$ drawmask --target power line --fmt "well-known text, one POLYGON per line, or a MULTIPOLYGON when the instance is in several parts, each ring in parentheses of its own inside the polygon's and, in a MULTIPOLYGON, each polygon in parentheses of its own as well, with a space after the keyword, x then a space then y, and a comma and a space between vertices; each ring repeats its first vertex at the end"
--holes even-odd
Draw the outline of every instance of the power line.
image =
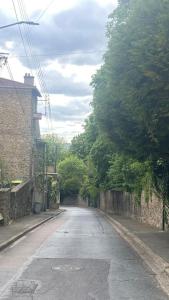
MULTIPOLYGON (((46 87, 45 88, 45 83, 43 81, 41 77, 41 73, 40 69, 39 64, 36 58, 33 59, 32 54, 32 49, 31 40, 29 32, 29 28, 25 26, 24 28, 25 30, 25 35, 26 39, 29 52, 29 55, 31 59, 33 62, 35 69, 38 69, 38 71, 36 71, 38 79, 39 79, 39 83, 43 92, 44 92, 44 91, 46 87)), ((25 9, 24 4, 23 2, 18 0, 18 5, 22 19, 24 19, 28 21, 28 19, 25 9)))
MULTIPOLYGON (((100 53, 105 53, 105 50, 94 50, 86 51, 80 50, 82 51, 76 51, 68 52, 64 51, 60 52, 51 52, 44 54, 35 54, 31 57, 39 57, 56 56, 62 56, 79 55, 93 54, 100 53)), ((24 55, 11 55, 10 58, 23 58, 26 56, 24 55)))
MULTIPOLYGON (((48 105, 48 113, 49 121, 51 125, 49 129, 53 130, 52 129, 52 121, 51 112, 50 101, 49 94, 47 90, 47 87, 45 82, 46 78, 46 75, 40 64, 40 62, 36 57, 36 59, 34 58, 35 63, 38 68, 38 73, 37 73, 40 83, 41 87, 43 90, 45 97, 45 111, 47 112, 47 108, 46 105, 48 105)), ((26 9, 24 3, 24 1, 20 0, 18 0, 18 3, 20 7, 20 11, 23 17, 27 20, 29 20, 27 15, 26 13, 26 9)), ((30 32, 28 29, 27 34, 27 40, 31 55, 32 57, 32 45, 30 36, 30 32)), ((47 113, 46 114, 47 117, 47 113)))
MULTIPOLYGON (((26 33, 26 35, 28 47, 28 52, 27 50, 25 42, 23 36, 20 26, 19 25, 19 30, 22 42, 24 49, 26 55, 25 56, 27 59, 28 65, 29 65, 31 70, 31 74, 33 73, 32 70, 32 55, 31 51, 30 42, 27 30, 26 33), (29 56, 28 54, 29 51, 29 56)), ((26 15, 24 15, 24 10, 22 6, 22 3, 18 1, 18 6, 20 10, 20 14, 25 18, 21 18, 26 20, 26 15)), ((12 0, 14 10, 17 21, 19 22, 19 18, 17 12, 16 6, 15 5, 14 0, 12 0)), ((38 73, 39 81, 40 85, 42 89, 44 89, 44 85, 38 73)), ((37 66, 35 66, 35 69, 39 67, 37 66)), ((27 26, 23 27, 26 28, 26 27, 27 26)), ((39 70, 38 72, 40 73, 39 70)))
POLYGON ((44 10, 42 10, 39 16, 36 21, 38 22, 45 14, 50 7, 53 3, 55 0, 51 0, 53 1, 49 1, 51 2, 46 6, 44 10))
MULTIPOLYGON (((32 60, 33 62, 34 68, 38 78, 39 84, 44 95, 45 100, 45 112, 47 119, 49 118, 50 123, 51 127, 51 131, 53 129, 52 120, 51 108, 50 103, 49 95, 47 91, 46 82, 45 84, 46 76, 46 75, 40 64, 40 62, 37 57, 43 57, 47 56, 47 54, 43 55, 33 55, 32 50, 32 42, 31 40, 29 27, 28 27, 24 24, 23 28, 25 29, 25 37, 27 42, 28 50, 28 52, 24 40, 20 26, 19 28, 20 34, 26 55, 19 57, 25 57, 28 61, 28 63, 31 67, 31 71, 32 69, 32 60)), ((22 20, 29 21, 29 19, 27 15, 24 3, 22 0, 17 0, 18 6, 22 20)), ((53 2, 55 0, 52 0, 42 13, 40 14, 39 19, 43 16, 49 7, 53 2)), ((18 15, 17 12, 15 5, 14 0, 12 0, 13 5, 15 14, 17 21, 19 21, 18 15)), ((77 51, 73 51, 72 50, 71 55, 78 55, 78 54, 82 55, 82 52, 77 51)), ((66 55, 70 56, 70 52, 66 54, 62 52, 58 53, 57 51, 57 55, 62 55, 62 56, 66 55)), ((89 54, 96 53, 96 49, 95 51, 91 50, 90 51, 86 51, 85 54, 89 54)), ((98 51, 97 52, 101 52, 102 50, 98 51)), ((18 56, 14 56, 12 57, 16 57, 18 56)), ((56 55, 56 51, 55 54, 53 55, 56 55)))
POLYGON ((25 114, 25 111, 23 107, 21 96, 18 92, 15 81, 14 80, 13 74, 10 66, 8 61, 7 60, 6 65, 8 73, 13 85, 15 92, 21 108, 23 114, 25 114))
MULTIPOLYGON (((36 57, 33 57, 32 52, 32 44, 30 34, 29 28, 27 26, 26 36, 29 49, 31 57, 32 58, 34 58, 34 63, 36 67, 38 70, 38 76, 41 84, 45 92, 46 91, 47 93, 47 89, 46 84, 44 78, 44 71, 43 73, 42 68, 39 61, 38 61, 36 57)), ((18 3, 20 10, 21 15, 25 18, 23 19, 29 20, 27 15, 24 3, 22 0, 18 0, 18 3)))
MULTIPOLYGON (((34 67, 42 93, 43 93, 46 100, 45 103, 45 110, 47 110, 46 107, 47 103, 48 105, 49 114, 48 112, 49 118, 51 118, 50 103, 49 96, 47 92, 47 87, 45 81, 45 75, 40 64, 40 62, 37 58, 37 57, 32 54, 32 43, 30 35, 29 27, 26 27, 25 23, 23 27, 25 30, 24 29, 28 50, 27 52, 26 45, 24 48, 26 49, 25 53, 27 54, 23 57, 29 58, 28 57, 31 59, 31 63, 33 63, 34 67)), ((21 18, 22 16, 22 20, 24 20, 29 21, 23 1, 19 0, 17 0, 18 6, 20 13, 21 18)), ((17 12, 14 1, 12 0, 14 8, 15 13, 17 20, 19 19, 17 13, 17 12)), ((23 44, 25 45, 24 39, 22 33, 20 28, 20 30, 23 44)), ((52 129, 52 124, 51 127, 52 129)))
MULTIPOLYGON (((24 50, 25 54, 25 56, 27 59, 27 61, 32 75, 32 72, 31 61, 29 60, 27 51, 26 47, 22 33, 20 26, 20 24, 18 24, 19 33, 20 35, 24 50)), ((14 0, 12 0, 13 7, 15 15, 17 22, 19 22, 19 16, 18 18, 17 10, 15 5, 14 0)))

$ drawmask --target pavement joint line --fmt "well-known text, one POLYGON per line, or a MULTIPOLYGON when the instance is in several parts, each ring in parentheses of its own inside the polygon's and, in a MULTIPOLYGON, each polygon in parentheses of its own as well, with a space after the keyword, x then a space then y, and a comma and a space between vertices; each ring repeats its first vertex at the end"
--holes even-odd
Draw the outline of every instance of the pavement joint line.
POLYGON ((155 274, 155 276, 160 286, 167 295, 169 296, 169 263, 167 262, 162 258, 158 255, 153 252, 150 247, 149 247, 134 234, 132 233, 124 226, 119 222, 112 217, 108 215, 104 212, 100 210, 97 210, 102 214, 103 214, 105 218, 107 218, 114 228, 124 240, 128 242, 128 243, 136 252, 148 266, 155 274))
POLYGON ((26 234, 30 232, 34 229, 39 227, 45 223, 51 220, 52 219, 53 219, 63 212, 62 210, 60 211, 55 215, 53 215, 35 224, 13 236, 4 242, 3 241, 0 245, 0 251, 4 250, 6 248, 15 242, 19 239, 26 235, 26 234))

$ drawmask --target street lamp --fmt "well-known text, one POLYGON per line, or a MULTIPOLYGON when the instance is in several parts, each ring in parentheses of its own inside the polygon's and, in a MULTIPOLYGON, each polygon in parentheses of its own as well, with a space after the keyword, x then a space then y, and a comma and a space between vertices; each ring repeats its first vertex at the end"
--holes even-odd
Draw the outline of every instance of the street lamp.
MULTIPOLYGON (((20 21, 6 25, 2 26, 0 26, 0 29, 2 29, 13 26, 18 25, 24 24, 31 25, 38 25, 40 24, 35 22, 29 21, 20 21)), ((7 63, 7 56, 3 55, 6 53, 0 53, 0 68, 7 63)))
POLYGON ((22 24, 33 25, 38 25, 40 24, 35 22, 29 21, 21 21, 17 22, 10 24, 2 26, 0 26, 0 29, 2 29, 13 26, 22 24))

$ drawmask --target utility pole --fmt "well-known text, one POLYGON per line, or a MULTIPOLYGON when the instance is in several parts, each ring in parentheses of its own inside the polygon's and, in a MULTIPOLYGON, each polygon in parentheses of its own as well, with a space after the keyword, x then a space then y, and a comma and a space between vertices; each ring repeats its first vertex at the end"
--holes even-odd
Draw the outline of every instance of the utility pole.
POLYGON ((57 150, 57 144, 55 144, 55 148, 54 161, 54 170, 55 174, 57 170, 56 167, 57 160, 57 156, 58 150, 57 152, 58 148, 57 150))

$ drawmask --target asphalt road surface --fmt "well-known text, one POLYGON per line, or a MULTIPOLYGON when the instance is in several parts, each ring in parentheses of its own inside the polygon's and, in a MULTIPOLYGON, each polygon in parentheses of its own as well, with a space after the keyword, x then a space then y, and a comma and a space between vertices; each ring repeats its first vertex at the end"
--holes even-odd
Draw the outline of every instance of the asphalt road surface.
POLYGON ((43 225, 16 242, 4 251, 0 253, 0 299, 41 300, 130 300, 165 300, 169 299, 158 286, 153 273, 144 264, 134 251, 130 247, 115 231, 110 223, 96 210, 90 209, 70 207, 62 214, 53 220, 43 225))

